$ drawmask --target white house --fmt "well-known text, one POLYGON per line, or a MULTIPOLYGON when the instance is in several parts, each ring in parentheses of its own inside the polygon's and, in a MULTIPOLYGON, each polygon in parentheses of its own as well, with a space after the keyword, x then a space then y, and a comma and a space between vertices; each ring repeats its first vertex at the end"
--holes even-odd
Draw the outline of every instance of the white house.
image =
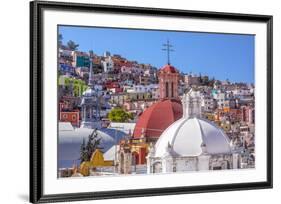
POLYGON ((226 93, 219 90, 214 92, 213 93, 213 97, 216 101, 217 105, 219 108, 223 108, 225 103, 226 97, 226 93))
POLYGON ((214 111, 214 108, 215 110, 217 104, 215 99, 212 96, 205 94, 206 95, 202 95, 201 99, 201 103, 202 109, 204 112, 210 112, 214 111))
POLYGON ((114 67, 114 63, 111 57, 112 56, 107 56, 103 61, 102 59, 101 64, 103 68, 103 71, 106 73, 112 71, 113 71, 114 67))

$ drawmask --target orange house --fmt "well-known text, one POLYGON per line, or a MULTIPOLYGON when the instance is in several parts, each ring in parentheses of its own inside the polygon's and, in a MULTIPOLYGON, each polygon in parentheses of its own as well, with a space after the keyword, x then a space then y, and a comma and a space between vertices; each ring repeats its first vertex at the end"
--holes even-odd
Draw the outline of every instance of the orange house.
POLYGON ((60 116, 59 120, 62 122, 69 122, 73 125, 75 126, 79 126, 79 111, 76 111, 72 112, 60 112, 60 116))

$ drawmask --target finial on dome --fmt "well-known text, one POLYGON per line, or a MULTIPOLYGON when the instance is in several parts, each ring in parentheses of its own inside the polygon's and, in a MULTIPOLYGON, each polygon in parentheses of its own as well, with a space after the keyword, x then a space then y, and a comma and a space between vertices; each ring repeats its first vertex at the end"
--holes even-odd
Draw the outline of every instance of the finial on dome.
POLYGON ((199 117, 200 119, 201 115, 201 102, 200 93, 199 91, 195 91, 192 89, 191 89, 186 93, 184 94, 182 100, 183 112, 183 116, 184 118, 199 117))

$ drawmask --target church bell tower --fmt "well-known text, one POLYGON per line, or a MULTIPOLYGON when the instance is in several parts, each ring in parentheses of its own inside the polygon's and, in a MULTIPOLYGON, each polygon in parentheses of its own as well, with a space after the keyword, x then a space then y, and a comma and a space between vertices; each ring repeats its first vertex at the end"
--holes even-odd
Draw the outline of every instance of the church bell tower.
POLYGON ((168 39, 167 42, 167 43, 162 45, 166 48, 162 49, 162 50, 167 51, 167 64, 163 67, 160 69, 158 77, 159 77, 159 84, 160 98, 163 99, 169 99, 178 98, 178 89, 179 73, 176 68, 171 65, 170 62, 170 52, 173 51, 172 46, 169 41, 168 39))

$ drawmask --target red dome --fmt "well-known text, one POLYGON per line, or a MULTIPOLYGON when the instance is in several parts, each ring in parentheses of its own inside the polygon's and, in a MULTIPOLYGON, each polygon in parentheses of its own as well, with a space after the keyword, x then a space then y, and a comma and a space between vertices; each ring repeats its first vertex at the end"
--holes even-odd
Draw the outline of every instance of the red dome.
POLYGON ((160 69, 160 72, 173 73, 177 73, 178 72, 177 69, 169 64, 166 65, 160 69))
POLYGON ((137 121, 133 134, 133 138, 141 138, 143 131, 144 137, 149 138, 155 138, 157 139, 166 128, 175 121, 181 118, 183 113, 182 112, 182 106, 180 102, 180 101, 173 99, 168 99, 157 102, 144 111, 137 121))

